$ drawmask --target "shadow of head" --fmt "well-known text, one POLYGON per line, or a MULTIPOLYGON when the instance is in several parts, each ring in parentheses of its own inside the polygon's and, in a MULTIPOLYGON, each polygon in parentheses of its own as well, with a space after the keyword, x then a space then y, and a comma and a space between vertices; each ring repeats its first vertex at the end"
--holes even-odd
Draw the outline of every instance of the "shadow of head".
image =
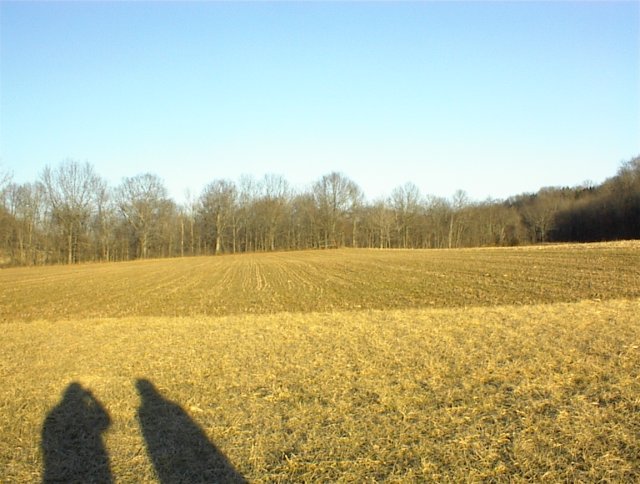
POLYGON ((202 428, 177 404, 165 398, 148 379, 138 379, 135 384, 142 402, 137 413, 149 456, 154 466, 158 478, 162 483, 177 482, 247 482, 215 445, 210 442, 202 428))
POLYGON ((140 396, 144 398, 146 397, 159 396, 158 392, 154 385, 147 379, 138 379, 136 382, 136 387, 140 396))

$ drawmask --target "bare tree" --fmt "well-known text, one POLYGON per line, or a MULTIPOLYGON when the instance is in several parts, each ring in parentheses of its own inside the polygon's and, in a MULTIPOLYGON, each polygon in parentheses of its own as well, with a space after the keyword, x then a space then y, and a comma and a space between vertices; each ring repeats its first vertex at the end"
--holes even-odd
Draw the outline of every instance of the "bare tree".
POLYGON ((185 203, 183 211, 187 219, 189 227, 189 247, 190 255, 196 255, 196 253, 200 253, 201 247, 201 241, 196 230, 196 220, 199 206, 199 202, 196 196, 188 189, 185 192, 185 203))
POLYGON ((561 189, 551 188, 541 188, 537 194, 533 195, 529 198, 528 203, 524 204, 521 210, 524 223, 528 228, 530 232, 531 241, 535 243, 542 242, 547 242, 550 233, 554 228, 555 217, 562 209, 564 205, 564 197, 561 189))
POLYGON ((313 193, 320 216, 321 225, 324 237, 324 243, 325 247, 337 247, 343 244, 343 233, 338 233, 338 228, 354 208, 362 197, 360 189, 353 181, 336 171, 324 176, 313 185, 313 193))
POLYGON ((371 224, 375 231, 374 234, 374 244, 381 249, 387 248, 391 248, 391 231, 393 226, 394 216, 392 211, 384 200, 378 199, 371 207, 370 213, 371 215, 371 224))
POLYGON ((5 254, 12 251, 12 243, 11 239, 13 218, 11 216, 7 207, 8 203, 7 198, 7 188, 10 184, 12 178, 9 172, 0 168, 0 250, 5 253, 0 253, 0 264, 7 263, 11 261, 5 254))
POLYGON ((452 208, 448 200, 442 197, 428 195, 423 204, 423 208, 428 222, 424 237, 425 239, 424 246, 431 248, 444 248, 448 246, 448 236, 450 224, 452 208))
POLYGON ((13 177, 11 172, 7 170, 0 168, 0 201, 2 201, 2 197, 6 188, 8 187, 11 182, 13 177))
POLYGON ((96 197, 96 209, 92 223, 92 231, 94 242, 94 256, 95 260, 108 261, 112 259, 112 249, 114 242, 114 231, 117 219, 117 208, 115 204, 113 189, 108 186, 105 182, 101 182, 97 188, 96 197))
POLYGON ((129 178, 125 178, 116 192, 117 203, 120 211, 131 228, 137 245, 137 255, 143 259, 149 257, 149 250, 152 238, 158 234, 163 216, 166 215, 167 206, 172 203, 168 198, 168 192, 162 180, 156 175, 146 173, 129 178))
POLYGON ((401 247, 406 248, 415 246, 410 240, 411 233, 415 228, 414 226, 419 212, 421 195, 419 189, 415 184, 409 182, 394 189, 391 195, 391 204, 393 208, 395 216, 397 229, 399 233, 401 247))
POLYGON ((205 232, 212 236, 215 242, 215 254, 221 253, 223 249, 225 232, 232 222, 233 214, 236 209, 237 191, 235 184, 231 181, 225 180, 215 180, 204 188, 203 192, 200 198, 200 207, 203 223, 205 227, 205 232))
POLYGON ((239 180, 238 187, 237 208, 234 212, 233 223, 233 229, 234 239, 241 250, 246 252, 254 250, 255 246, 257 225, 257 218, 253 208, 259 193, 258 183, 251 175, 242 175, 239 180))
POLYGON ((261 243, 262 250, 276 250, 277 242, 277 232, 279 227, 283 224, 286 219, 286 211, 290 195, 290 190, 288 182, 281 175, 268 174, 262 179, 258 185, 259 194, 257 199, 254 204, 257 216, 260 221, 261 243))
POLYGON ((514 245, 518 243, 520 222, 519 216, 515 209, 497 200, 488 199, 484 202, 474 206, 470 215, 470 219, 469 224, 472 228, 471 232, 467 237, 466 245, 475 246, 497 246, 514 245))
POLYGON ((65 246, 66 260, 69 264, 78 262, 80 254, 79 250, 82 237, 86 235, 91 217, 96 209, 97 194, 104 182, 96 173, 90 164, 67 160, 54 169, 47 166, 42 173, 41 178, 49 205, 51 217, 55 225, 59 227, 66 242, 65 246))
POLYGON ((318 211, 313 193, 307 192, 302 192, 293 197, 290 204, 290 219, 292 235, 292 247, 298 249, 316 248, 320 246, 320 226, 318 220, 318 211))
POLYGON ((457 190, 453 196, 452 205, 452 209, 450 213, 450 219, 448 241, 448 248, 459 247, 461 242, 462 234, 465 228, 465 219, 464 210, 470 202, 465 191, 461 190, 457 190))
POLYGON ((6 207, 12 218, 13 233, 11 238, 12 242, 10 250, 13 262, 23 265, 37 264, 39 258, 38 251, 38 239, 39 229, 43 215, 44 199, 43 186, 38 183, 27 183, 22 185, 10 184, 6 190, 7 203, 6 207))

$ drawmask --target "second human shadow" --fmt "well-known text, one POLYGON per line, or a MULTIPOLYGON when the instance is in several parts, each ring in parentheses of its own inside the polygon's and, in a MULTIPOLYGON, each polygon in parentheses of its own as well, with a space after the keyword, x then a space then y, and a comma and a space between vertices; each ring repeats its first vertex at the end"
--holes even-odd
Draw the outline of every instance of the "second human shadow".
POLYGON ((203 431, 178 404, 164 398, 149 380, 140 379, 135 383, 141 399, 141 405, 138 411, 138 417, 149 456, 154 466, 157 476, 161 483, 213 483, 217 482, 246 483, 247 481, 234 467, 217 447, 210 442, 203 431))

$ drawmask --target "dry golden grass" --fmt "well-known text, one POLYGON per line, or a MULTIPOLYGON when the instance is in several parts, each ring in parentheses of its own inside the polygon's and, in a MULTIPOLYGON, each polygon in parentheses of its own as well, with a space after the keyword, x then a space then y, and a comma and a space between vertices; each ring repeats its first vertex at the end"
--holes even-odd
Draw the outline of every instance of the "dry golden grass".
MULTIPOLYGON (((79 427, 69 395, 82 394, 86 425, 100 425, 108 468, 99 469, 99 458, 92 461, 95 479, 111 475, 117 482, 151 482, 204 477, 203 460, 218 462, 213 477, 260 482, 364 481, 590 481, 629 482, 640 480, 640 349, 638 244, 602 245, 533 249, 408 252, 350 251, 268 255, 2 271, 2 340, 0 344, 0 482, 33 482, 44 478, 46 452, 73 439, 50 437, 79 427), (172 291, 190 298, 198 310, 172 318, 172 291), (438 286, 447 285, 452 305, 468 307, 406 309, 413 304, 446 306, 446 290, 438 286), (46 295, 47 285, 59 297, 83 299, 70 308, 46 295), (287 271, 299 277, 286 295, 287 271), (290 299, 294 312, 275 312, 290 299), (520 296, 517 306, 500 304, 520 296), (382 292, 367 298, 365 289, 382 292), (238 303, 232 304, 232 290, 236 290, 238 303), (304 311, 303 304, 323 312, 304 311), (100 291, 121 288, 114 295, 100 291), (331 306, 349 310, 323 311, 331 306), (160 306, 154 314, 150 301, 160 306)), ((77 471, 83 462, 67 461, 77 471)))

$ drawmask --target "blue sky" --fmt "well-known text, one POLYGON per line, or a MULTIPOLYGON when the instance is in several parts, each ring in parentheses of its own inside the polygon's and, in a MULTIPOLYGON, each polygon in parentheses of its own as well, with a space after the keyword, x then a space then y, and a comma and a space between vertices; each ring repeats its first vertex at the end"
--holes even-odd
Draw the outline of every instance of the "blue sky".
POLYGON ((575 185, 587 180, 599 182, 615 173, 621 162, 640 154, 640 2, 389 2, 235 3, 103 2, 24 3, 1 1, 0 6, 0 166, 13 172, 17 182, 35 181, 45 165, 68 159, 89 162, 114 186, 124 177, 150 171, 161 176, 178 202, 188 187, 196 194, 213 179, 278 173, 301 189, 332 170, 340 171, 357 182, 370 199, 389 194, 394 187, 411 180, 425 193, 447 196, 462 188, 474 199, 501 198, 546 186, 575 185))

